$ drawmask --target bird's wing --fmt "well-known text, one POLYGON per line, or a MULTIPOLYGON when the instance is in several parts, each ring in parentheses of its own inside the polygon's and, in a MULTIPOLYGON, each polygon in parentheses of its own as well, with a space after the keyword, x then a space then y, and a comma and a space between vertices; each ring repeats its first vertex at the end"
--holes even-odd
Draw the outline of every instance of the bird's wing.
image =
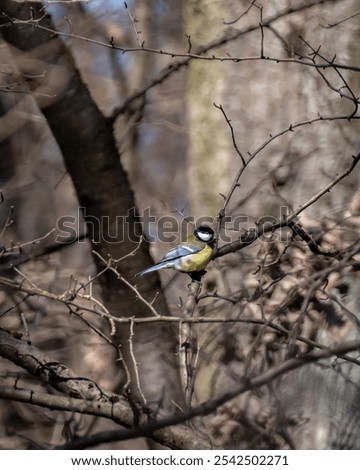
POLYGON ((179 245, 168 251, 160 261, 158 264, 168 261, 176 260, 176 259, 189 255, 197 253, 204 247, 200 246, 197 246, 179 245))
POLYGON ((153 266, 146 269, 135 275, 137 276, 141 276, 148 273, 162 269, 167 268, 174 267, 174 263, 176 260, 185 256, 198 253, 204 246, 198 246, 194 245, 190 246, 186 245, 179 245, 168 251, 160 261, 153 266))

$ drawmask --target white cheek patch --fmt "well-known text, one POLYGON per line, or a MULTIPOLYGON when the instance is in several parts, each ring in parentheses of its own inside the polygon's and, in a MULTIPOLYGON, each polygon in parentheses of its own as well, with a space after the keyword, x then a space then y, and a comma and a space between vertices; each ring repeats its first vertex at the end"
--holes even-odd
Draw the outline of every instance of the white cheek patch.
POLYGON ((213 236, 210 234, 202 232, 200 232, 199 234, 198 232, 198 237, 205 242, 209 241, 211 240, 213 236))

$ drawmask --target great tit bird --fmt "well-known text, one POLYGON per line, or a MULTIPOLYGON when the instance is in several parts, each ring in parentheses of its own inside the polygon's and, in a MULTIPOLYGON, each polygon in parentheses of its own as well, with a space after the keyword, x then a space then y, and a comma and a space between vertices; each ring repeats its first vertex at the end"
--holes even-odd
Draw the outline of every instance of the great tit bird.
POLYGON ((165 255, 160 261, 153 266, 146 269, 136 274, 136 276, 141 276, 148 273, 162 269, 173 268, 181 272, 187 273, 194 279, 198 280, 204 272, 205 268, 211 259, 214 250, 216 237, 213 229, 206 225, 201 225, 194 230, 193 235, 190 235, 185 242, 180 244, 169 251, 165 255))

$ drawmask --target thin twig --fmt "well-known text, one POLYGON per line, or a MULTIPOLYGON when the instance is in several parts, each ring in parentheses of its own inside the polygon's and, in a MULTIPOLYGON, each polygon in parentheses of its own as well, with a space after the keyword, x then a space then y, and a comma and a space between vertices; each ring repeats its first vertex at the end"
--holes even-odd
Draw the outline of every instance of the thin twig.
MULTIPOLYGON (((206 56, 205 54, 225 44, 233 41, 260 28, 259 24, 251 25, 245 28, 226 32, 223 36, 200 47, 192 54, 186 53, 180 54, 175 52, 143 47, 131 48, 126 48, 117 46, 112 38, 108 43, 84 37, 76 34, 57 31, 51 28, 46 27, 40 24, 42 19, 27 20, 23 20, 8 18, 9 24, 20 24, 41 29, 55 35, 67 37, 92 43, 100 46, 118 50, 123 53, 138 52, 149 52, 163 55, 167 55, 172 58, 180 58, 177 62, 173 63, 161 71, 158 76, 148 82, 147 85, 140 90, 135 91, 125 99, 122 105, 115 109, 110 121, 114 122, 119 115, 127 110, 129 105, 135 100, 145 95, 148 90, 161 83, 179 69, 188 65, 189 61, 193 59, 210 60, 221 60, 219 61, 232 60, 236 62, 243 60, 248 60, 243 58, 217 57, 213 54, 206 56)), ((316 6, 335 1, 333 0, 315 0, 306 4, 292 5, 279 12, 269 17, 262 23, 262 27, 266 27, 279 19, 316 6)), ((308 62, 301 61, 290 59, 274 59, 258 57, 254 57, 249 60, 274 60, 276 62, 298 62, 303 65, 312 66, 318 66, 308 62)), ((337 68, 345 68, 360 72, 360 67, 354 67, 346 65, 336 64, 337 68)), ((5 24, 1 26, 7 26, 6 22, 5 24)))
MULTIPOLYGON (((196 334, 190 323, 181 321, 179 325, 180 330, 179 359, 181 376, 180 375, 187 405, 190 406, 193 393, 193 389, 195 377, 194 376, 194 358, 196 358, 196 354, 194 355, 196 348, 197 341, 196 334)), ((192 280, 188 287, 189 290, 187 299, 183 311, 184 319, 192 318, 194 314, 195 309, 202 286, 200 282, 192 280)))
POLYGON ((11 206, 8 212, 8 214, 6 220, 2 229, 0 233, 0 241, 3 236, 7 228, 11 226, 13 222, 12 215, 13 217, 14 210, 14 206, 11 206))
POLYGON ((342 74, 333 64, 335 59, 335 55, 332 60, 328 60, 324 55, 320 54, 319 49, 315 50, 310 44, 310 43, 300 36, 300 39, 309 47, 312 52, 313 57, 312 58, 313 63, 316 63, 315 59, 318 57, 324 61, 329 65, 333 65, 333 68, 344 84, 346 89, 348 90, 351 96, 346 95, 339 89, 332 85, 330 81, 326 78, 323 72, 318 68, 316 69, 318 73, 322 78, 330 89, 334 91, 339 94, 341 98, 346 98, 354 103, 354 110, 350 116, 351 119, 357 113, 359 104, 359 99, 355 95, 351 88, 342 74))
POLYGON ((289 223, 295 220, 297 216, 307 208, 313 204, 325 194, 329 192, 334 186, 351 173, 359 161, 360 159, 360 151, 356 156, 352 156, 353 160, 349 168, 340 174, 335 178, 327 185, 306 202, 298 207, 286 220, 286 224, 284 225, 289 225, 289 223))
POLYGON ((244 158, 237 144, 233 127, 231 123, 231 121, 228 117, 222 105, 218 105, 215 103, 213 103, 214 106, 221 111, 230 129, 233 146, 236 152, 239 156, 242 162, 243 166, 247 166, 244 158))
POLYGON ((137 30, 136 23, 138 23, 138 20, 132 16, 132 15, 128 6, 126 2, 124 2, 124 5, 128 15, 131 22, 136 40, 139 47, 139 48, 143 48, 144 43, 141 43, 139 36, 139 34, 142 32, 137 30))
POLYGON ((139 291, 136 286, 132 284, 118 272, 117 268, 111 264, 115 261, 110 258, 106 260, 97 252, 96 251, 92 251, 92 253, 105 263, 107 267, 107 269, 113 272, 119 280, 120 280, 132 290, 136 295, 150 310, 155 316, 159 316, 159 314, 151 303, 146 300, 139 291))
MULTIPOLYGON (((215 258, 232 251, 228 251, 230 247, 243 246, 243 244, 247 246, 260 237, 263 233, 283 227, 287 226, 296 219, 298 215, 328 192, 340 181, 350 174, 360 160, 360 151, 359 154, 352 157, 353 160, 349 168, 339 175, 310 199, 300 206, 285 220, 273 225, 272 227, 267 227, 261 226, 254 230, 248 234, 248 240, 244 236, 241 240, 233 242, 218 249, 213 258, 215 258)), ((272 141, 278 137, 303 125, 315 122, 321 122, 325 119, 321 117, 313 120, 301 122, 290 126, 289 127, 273 136, 273 135, 254 152, 250 156, 246 164, 247 165, 272 141)), ((239 187, 239 181, 246 167, 242 166, 239 170, 226 196, 222 210, 223 212, 229 203, 237 187, 239 187)), ((338 117, 326 118, 330 120, 338 119, 338 117)), ((341 118, 345 119, 349 119, 348 115, 346 118, 344 116, 341 118)), ((238 248, 233 251, 237 251, 238 248)))
POLYGON ((338 305, 345 314, 358 330, 360 330, 360 319, 350 310, 341 302, 337 296, 329 294, 325 289, 323 289, 319 288, 318 291, 324 294, 330 300, 338 305))
POLYGON ((260 19, 259 25, 261 33, 260 54, 260 56, 263 60, 264 56, 264 34, 263 15, 263 6, 255 4, 254 2, 254 6, 259 9, 260 19))
POLYGON ((320 27, 327 29, 329 29, 337 26, 359 15, 360 15, 360 12, 359 12, 345 18, 334 23, 329 23, 328 25, 324 25, 320 24, 320 27))
POLYGON ((234 24, 244 17, 251 9, 254 5, 256 1, 257 0, 252 0, 249 6, 246 8, 244 12, 243 12, 236 18, 234 20, 226 21, 223 18, 223 24, 227 25, 231 25, 234 24))
POLYGON ((145 406, 147 405, 147 401, 141 387, 140 377, 139 373, 138 364, 135 355, 133 346, 134 328, 134 317, 130 318, 130 332, 128 340, 129 348, 129 353, 133 364, 133 368, 135 375, 136 385, 137 391, 138 391, 143 402, 144 407, 145 406))

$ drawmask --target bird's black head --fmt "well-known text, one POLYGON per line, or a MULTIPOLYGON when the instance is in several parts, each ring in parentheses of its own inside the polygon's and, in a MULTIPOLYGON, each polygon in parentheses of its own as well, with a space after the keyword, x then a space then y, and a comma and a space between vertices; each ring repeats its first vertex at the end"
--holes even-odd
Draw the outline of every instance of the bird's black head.
POLYGON ((206 225, 201 225, 195 229, 194 232, 195 237, 200 241, 210 244, 211 243, 216 239, 214 230, 210 227, 206 225))

